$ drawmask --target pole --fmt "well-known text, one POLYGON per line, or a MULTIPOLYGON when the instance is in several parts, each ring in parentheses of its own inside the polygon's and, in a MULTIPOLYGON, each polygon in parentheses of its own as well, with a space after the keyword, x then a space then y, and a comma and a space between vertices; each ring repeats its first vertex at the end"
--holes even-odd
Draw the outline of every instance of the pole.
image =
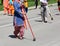
MULTIPOLYGON (((30 24, 28 20, 27 15, 23 15, 25 19, 26 19, 31 32, 33 37, 33 41, 36 41, 36 39, 33 32, 30 24)), ((23 7, 22 10, 23 14, 25 12, 23 7)))

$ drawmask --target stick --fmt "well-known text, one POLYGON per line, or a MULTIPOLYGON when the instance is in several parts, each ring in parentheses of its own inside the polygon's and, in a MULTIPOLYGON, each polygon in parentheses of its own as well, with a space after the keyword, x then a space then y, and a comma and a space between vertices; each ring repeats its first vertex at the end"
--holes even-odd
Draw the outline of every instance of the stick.
POLYGON ((48 6, 46 6, 47 11, 49 14, 51 18, 52 21, 53 19, 53 18, 51 14, 48 6))
MULTIPOLYGON (((36 41, 36 39, 33 32, 30 24, 28 20, 27 15, 23 15, 25 19, 26 19, 31 32, 33 37, 33 41, 36 41)), ((22 10, 23 14, 25 12, 23 7, 22 10)))
POLYGON ((53 19, 53 18, 50 13, 49 14, 51 18, 52 21, 53 19))
POLYGON ((35 41, 35 37, 30 24, 26 15, 25 14, 27 21, 28 24, 33 37, 33 41, 35 41))

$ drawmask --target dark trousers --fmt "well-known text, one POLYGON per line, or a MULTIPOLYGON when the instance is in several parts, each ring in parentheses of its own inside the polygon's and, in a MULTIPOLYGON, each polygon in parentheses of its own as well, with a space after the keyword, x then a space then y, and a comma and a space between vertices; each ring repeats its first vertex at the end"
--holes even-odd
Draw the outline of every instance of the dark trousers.
POLYGON ((41 2, 41 11, 42 21, 45 21, 46 11, 46 5, 43 5, 41 2))
POLYGON ((38 0, 35 0, 35 6, 37 9, 38 4, 38 0))
POLYGON ((18 33, 20 37, 23 37, 24 35, 24 26, 15 26, 14 29, 15 29, 14 34, 17 38, 18 35, 18 33))
POLYGON ((25 8, 26 14, 28 12, 28 8, 27 7, 25 8))

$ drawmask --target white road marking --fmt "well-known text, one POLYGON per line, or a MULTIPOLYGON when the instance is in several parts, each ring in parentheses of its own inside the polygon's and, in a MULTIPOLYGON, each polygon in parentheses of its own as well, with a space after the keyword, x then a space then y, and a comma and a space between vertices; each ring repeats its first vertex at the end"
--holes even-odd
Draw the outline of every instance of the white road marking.
MULTIPOLYGON (((7 24, 0 26, 0 28, 1 28, 13 25, 13 23, 9 23, 11 24, 7 24)), ((28 20, 32 21, 30 20, 34 20, 41 17, 36 17, 28 20)))
POLYGON ((13 25, 12 24, 11 22, 10 24, 6 24, 1 26, 0 27, 1 28, 9 26, 13 25))

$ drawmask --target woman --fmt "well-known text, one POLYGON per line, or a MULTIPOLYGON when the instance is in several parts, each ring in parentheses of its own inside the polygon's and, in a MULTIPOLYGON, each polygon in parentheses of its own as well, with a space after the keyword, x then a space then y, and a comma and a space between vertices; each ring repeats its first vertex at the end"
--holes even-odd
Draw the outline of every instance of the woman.
POLYGON ((14 34, 17 38, 19 33, 19 38, 22 39, 23 39, 24 33, 24 16, 22 16, 26 14, 24 12, 23 14, 21 7, 20 0, 15 0, 13 4, 14 8, 14 16, 13 21, 15 32, 14 30, 14 34))

